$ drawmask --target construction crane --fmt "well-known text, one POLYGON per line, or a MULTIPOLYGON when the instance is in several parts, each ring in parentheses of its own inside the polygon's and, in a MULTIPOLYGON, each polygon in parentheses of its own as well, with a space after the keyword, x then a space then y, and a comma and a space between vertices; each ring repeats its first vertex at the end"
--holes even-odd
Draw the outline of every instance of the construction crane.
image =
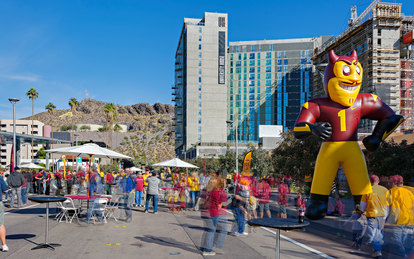
POLYGON ((381 2, 381 0, 373 0, 369 6, 361 13, 361 15, 357 17, 357 10, 356 6, 352 6, 351 9, 351 17, 348 21, 348 24, 350 28, 348 30, 353 28, 359 25, 359 24, 372 10, 377 4, 381 2))

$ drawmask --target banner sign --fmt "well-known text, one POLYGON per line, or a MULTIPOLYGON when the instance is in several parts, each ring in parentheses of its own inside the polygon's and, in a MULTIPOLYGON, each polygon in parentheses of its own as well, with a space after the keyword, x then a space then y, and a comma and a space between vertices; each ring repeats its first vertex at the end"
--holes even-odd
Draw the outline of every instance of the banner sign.
POLYGON ((224 31, 220 31, 219 34, 219 39, 218 46, 219 44, 218 55, 218 84, 225 84, 225 56, 226 48, 225 44, 226 40, 225 37, 225 33, 224 31))
POLYGON ((244 159, 243 163, 243 167, 244 175, 242 176, 250 176, 251 162, 251 158, 252 152, 248 152, 250 153, 247 153, 244 159))

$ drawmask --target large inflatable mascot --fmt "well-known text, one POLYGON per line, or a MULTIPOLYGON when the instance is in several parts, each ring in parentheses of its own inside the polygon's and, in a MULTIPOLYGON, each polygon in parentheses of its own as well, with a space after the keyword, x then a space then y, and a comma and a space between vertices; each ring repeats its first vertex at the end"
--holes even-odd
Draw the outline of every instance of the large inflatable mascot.
POLYGON ((373 94, 365 93, 359 93, 361 86, 363 71, 362 67, 358 60, 355 49, 350 56, 337 56, 332 49, 329 54, 329 61, 324 73, 324 87, 327 97, 313 99, 303 104, 302 108, 294 128, 295 137, 300 139, 312 134, 324 141, 321 146, 315 166, 313 180, 311 188, 311 202, 306 211, 306 216, 310 219, 320 219, 326 215, 328 199, 334 179, 340 165, 343 168, 356 203, 359 203, 362 195, 372 192, 364 156, 357 142, 357 128, 361 119, 366 118, 378 121, 371 135, 362 140, 367 150, 375 151, 383 140, 395 130, 405 120, 402 116, 396 115, 391 108, 381 101, 379 97, 373 94))

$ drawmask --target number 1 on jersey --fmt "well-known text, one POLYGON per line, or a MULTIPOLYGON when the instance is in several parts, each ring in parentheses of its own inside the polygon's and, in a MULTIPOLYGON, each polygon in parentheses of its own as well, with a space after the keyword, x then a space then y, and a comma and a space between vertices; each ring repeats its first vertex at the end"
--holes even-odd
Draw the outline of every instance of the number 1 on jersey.
POLYGON ((341 132, 346 131, 346 111, 344 110, 342 110, 338 112, 338 116, 340 119, 340 126, 341 132))

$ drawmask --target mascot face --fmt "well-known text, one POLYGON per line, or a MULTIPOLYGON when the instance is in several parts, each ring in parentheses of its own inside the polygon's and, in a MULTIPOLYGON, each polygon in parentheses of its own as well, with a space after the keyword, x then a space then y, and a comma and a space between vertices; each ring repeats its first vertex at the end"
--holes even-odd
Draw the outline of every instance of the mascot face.
POLYGON ((361 65, 358 61, 355 49, 350 56, 337 56, 332 49, 329 54, 329 60, 328 65, 325 70, 324 79, 324 90, 331 100, 346 107, 349 107, 353 105, 360 90, 362 80, 363 70, 361 65))

